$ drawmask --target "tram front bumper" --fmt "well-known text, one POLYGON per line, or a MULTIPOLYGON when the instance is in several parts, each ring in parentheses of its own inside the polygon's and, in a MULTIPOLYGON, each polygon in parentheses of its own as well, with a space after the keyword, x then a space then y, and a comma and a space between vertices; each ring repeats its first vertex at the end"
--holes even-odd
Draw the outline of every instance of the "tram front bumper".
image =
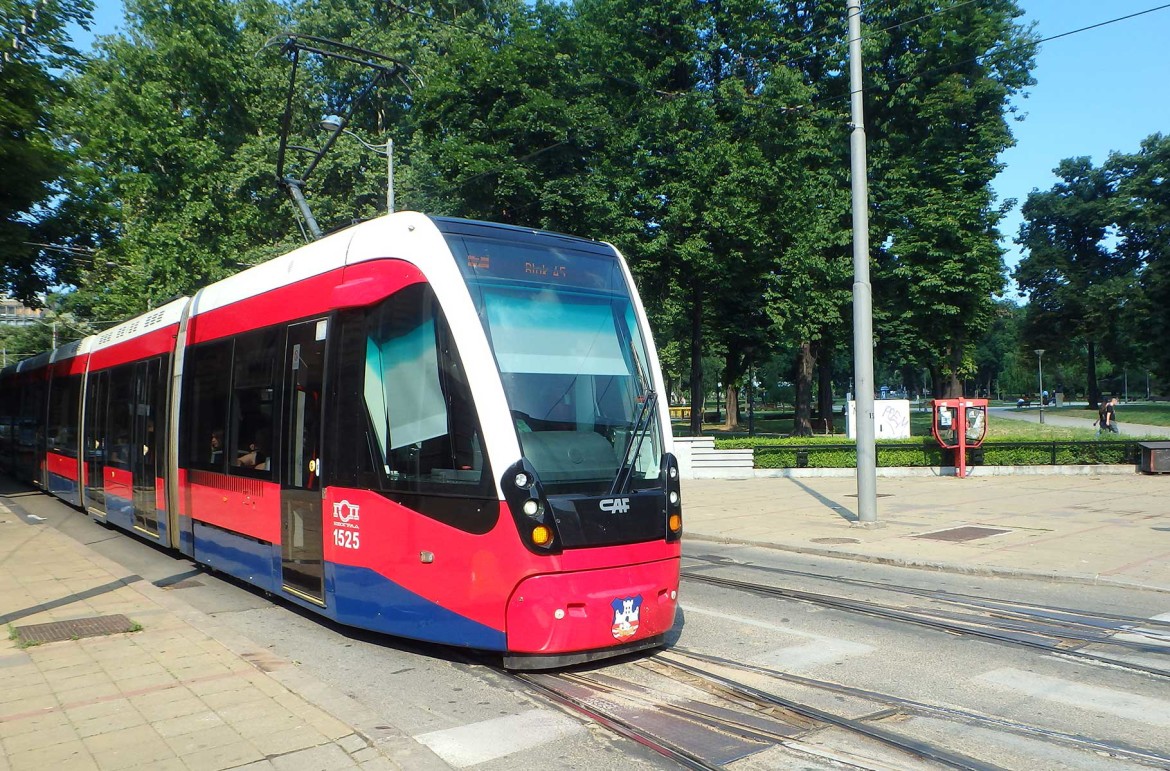
POLYGON ((671 559, 620 567, 533 576, 522 581, 509 600, 506 617, 507 648, 510 654, 538 654, 554 656, 576 652, 619 653, 661 643, 664 634, 673 626, 677 605, 679 559, 671 559))

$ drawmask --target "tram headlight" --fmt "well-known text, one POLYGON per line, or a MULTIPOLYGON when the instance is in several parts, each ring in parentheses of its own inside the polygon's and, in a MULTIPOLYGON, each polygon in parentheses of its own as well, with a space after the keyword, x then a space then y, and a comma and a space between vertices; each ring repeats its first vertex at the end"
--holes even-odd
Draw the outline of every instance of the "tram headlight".
POLYGON ((673 465, 668 468, 668 475, 671 480, 677 480, 679 476, 679 472, 677 467, 673 465))
POLYGON ((669 501, 672 506, 678 505, 680 498, 678 491, 671 490, 669 493, 669 501))
POLYGON ((544 525, 537 525, 531 532, 532 541, 535 545, 543 547, 550 545, 552 541, 553 537, 551 529, 544 525))
POLYGON ((671 514, 668 519, 668 527, 672 533, 676 533, 681 530, 682 524, 681 515, 676 513, 677 514, 671 514))
POLYGON ((531 481, 530 477, 525 473, 521 472, 516 474, 514 478, 514 483, 518 488, 525 489, 530 485, 531 481))
POLYGON ((541 515, 542 507, 539 501, 535 499, 527 499, 522 506, 522 510, 527 516, 535 518, 541 515))

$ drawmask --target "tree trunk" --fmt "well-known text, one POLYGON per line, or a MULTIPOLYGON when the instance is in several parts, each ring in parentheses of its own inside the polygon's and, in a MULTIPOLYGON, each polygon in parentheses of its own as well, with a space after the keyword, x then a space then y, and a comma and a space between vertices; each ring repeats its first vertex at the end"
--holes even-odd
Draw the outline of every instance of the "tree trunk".
POLYGON ((691 330, 691 356, 690 389, 691 399, 690 436, 701 436, 701 429, 705 398, 705 393, 702 380, 702 320, 703 316, 702 299, 702 290, 696 284, 692 289, 691 330))
POLYGON ((962 381, 959 378, 959 372, 962 362, 962 346, 957 344, 949 350, 950 377, 946 387, 945 396, 949 398, 959 398, 964 396, 964 389, 962 381))
POLYGON ((832 347, 831 342, 826 338, 822 338, 816 358, 818 378, 818 409, 821 421, 818 427, 828 433, 835 433, 834 418, 834 405, 832 387, 833 361, 830 354, 832 347))
POLYGON ((738 428, 740 423, 739 419, 738 398, 739 394, 738 387, 729 384, 725 389, 725 399, 726 417, 724 425, 726 430, 734 430, 738 428))
POLYGON ((1087 363, 1086 374, 1088 382, 1088 396, 1090 409, 1098 409, 1101 401, 1101 394, 1098 382, 1096 370, 1096 350, 1094 341, 1090 339, 1087 345, 1087 363))
POLYGON ((928 367, 931 379, 931 394, 932 398, 939 398, 945 396, 945 390, 943 384, 941 369, 936 363, 931 363, 928 367))
POLYGON ((810 419, 811 407, 812 380, 816 362, 811 342, 804 340, 801 344, 797 362, 795 406, 794 422, 792 436, 812 436, 812 431, 810 419))

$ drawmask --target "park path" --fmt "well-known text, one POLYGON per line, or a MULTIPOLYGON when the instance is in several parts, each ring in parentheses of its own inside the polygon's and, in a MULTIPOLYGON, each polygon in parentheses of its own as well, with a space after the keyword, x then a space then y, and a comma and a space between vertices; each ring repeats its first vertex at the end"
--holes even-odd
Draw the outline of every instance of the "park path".
MULTIPOLYGON (((1170 438, 1170 427, 1138 424, 1127 422, 1125 412, 1125 406, 1119 404, 1116 412, 1119 431, 1121 435, 1144 437, 1163 437, 1170 438)), ((1091 411, 1086 410, 1083 417, 1071 415, 1066 413, 1054 414, 1049 411, 1044 413, 1044 423, 1056 426, 1092 429, 1096 417, 1091 411)), ((993 420, 1002 419, 1039 423, 1040 410, 1036 407, 1022 409, 1014 407, 990 407, 990 416, 993 420)))

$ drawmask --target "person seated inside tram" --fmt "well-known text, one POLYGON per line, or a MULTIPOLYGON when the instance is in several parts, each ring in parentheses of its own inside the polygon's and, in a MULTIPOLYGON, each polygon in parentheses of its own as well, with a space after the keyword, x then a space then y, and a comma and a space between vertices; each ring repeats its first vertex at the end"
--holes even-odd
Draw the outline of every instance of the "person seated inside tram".
POLYGON ((267 457, 260 451, 256 442, 252 441, 248 445, 246 450, 242 450, 234 465, 245 468, 249 468, 260 471, 267 470, 267 457))
POLYGON ((223 459, 223 430, 217 429, 211 433, 209 448, 209 463, 214 466, 221 464, 223 459))

